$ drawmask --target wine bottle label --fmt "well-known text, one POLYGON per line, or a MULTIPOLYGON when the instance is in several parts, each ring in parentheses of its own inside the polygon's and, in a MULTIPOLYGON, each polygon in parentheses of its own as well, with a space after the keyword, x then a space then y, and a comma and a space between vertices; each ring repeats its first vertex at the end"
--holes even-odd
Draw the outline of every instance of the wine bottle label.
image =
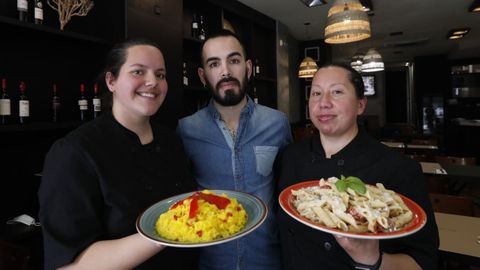
POLYGON ((0 115, 4 116, 9 115, 11 115, 11 100, 9 99, 0 99, 0 115))
POLYGON ((198 23, 197 22, 193 22, 192 24, 192 28, 194 29, 198 29, 198 23))
POLYGON ((61 104, 59 101, 54 99, 52 103, 52 106, 53 110, 58 110, 60 108, 61 104))
POLYGON ((80 110, 88 110, 88 101, 84 99, 80 100, 78 100, 78 104, 80 108, 80 110))
POLYGON ((258 98, 255 97, 254 99, 254 103, 258 104, 258 98))
POLYGON ((200 34, 199 37, 200 40, 205 40, 205 35, 204 34, 200 34))
POLYGON ((27 11, 28 9, 28 4, 27 0, 17 0, 17 9, 21 11, 27 11))
POLYGON ((256 65, 255 68, 255 73, 258 74, 260 73, 260 69, 259 65, 256 65))
POLYGON ((183 84, 186 86, 188 86, 188 77, 184 76, 183 79, 183 84))
POLYGON ((93 107, 95 112, 100 112, 101 110, 101 100, 97 98, 94 98, 93 101, 93 107))
MULTIPOLYGON (((36 7, 34 11, 35 20, 36 19, 43 20, 43 10, 42 8, 38 8, 36 7)), ((40 4, 41 6, 41 3, 40 4)))
POLYGON ((28 117, 30 116, 29 111, 30 106, 29 105, 29 101, 27 100, 20 100, 19 103, 19 116, 22 117, 28 117))

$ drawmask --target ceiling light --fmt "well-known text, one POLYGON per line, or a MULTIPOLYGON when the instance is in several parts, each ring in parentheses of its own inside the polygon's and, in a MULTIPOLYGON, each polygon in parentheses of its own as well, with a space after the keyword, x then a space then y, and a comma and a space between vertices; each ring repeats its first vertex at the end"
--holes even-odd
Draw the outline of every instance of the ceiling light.
POLYGON ((301 63, 300 65, 298 74, 299 78, 312 78, 315 74, 318 69, 318 67, 315 61, 310 57, 305 57, 301 63))
POLYGON ((326 1, 322 0, 299 0, 303 3, 308 7, 313 7, 322 5, 326 4, 326 1))
POLYGON ((365 56, 364 55, 362 66, 362 72, 373 72, 380 71, 384 70, 384 63, 381 56, 378 52, 378 51, 372 48, 370 49, 369 49, 365 56))
POLYGON ((469 26, 464 28, 453 29, 448 32, 447 37, 449 39, 458 39, 464 37, 470 30, 469 26))
POLYGON ((367 14, 363 11, 362 6, 357 0, 335 0, 328 13, 327 22, 325 29, 325 42, 333 44, 348 43, 362 40, 370 37, 371 35, 369 20, 367 14))
POLYGON ((363 53, 357 52, 352 58, 350 64, 352 68, 359 72, 363 71, 362 70, 362 67, 364 55, 363 53))
POLYGON ((480 0, 474 0, 470 7, 469 6, 469 11, 472 12, 480 12, 480 0))

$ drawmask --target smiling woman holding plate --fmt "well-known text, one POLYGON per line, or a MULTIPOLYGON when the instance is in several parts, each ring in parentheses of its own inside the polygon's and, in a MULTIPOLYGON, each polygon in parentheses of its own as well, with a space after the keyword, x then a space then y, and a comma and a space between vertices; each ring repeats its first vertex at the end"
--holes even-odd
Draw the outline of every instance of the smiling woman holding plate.
MULTIPOLYGON (((319 134, 300 142, 288 146, 283 154, 278 190, 282 192, 279 199, 282 207, 278 212, 280 235, 285 269, 330 269, 335 270, 368 269, 436 269, 439 242, 438 231, 428 197, 420 165, 415 161, 392 150, 372 138, 357 126, 357 117, 364 112, 367 102, 364 93, 364 87, 361 75, 349 66, 332 64, 320 67, 313 79, 309 101, 310 118, 314 126, 319 130, 319 134), (381 183, 384 188, 403 195, 402 199, 412 212, 413 220, 394 234, 372 227, 370 232, 353 233, 347 224, 340 229, 313 223, 301 215, 296 216, 297 209, 288 208, 292 203, 291 198, 292 190, 308 187, 305 181, 334 177, 341 178, 342 175, 353 176, 362 180, 367 186, 381 183)), ((362 193, 361 182, 347 178, 335 186, 336 189, 362 193)), ((337 209, 330 212, 338 214, 339 224, 352 222, 349 215, 358 218, 370 218, 366 211, 359 216, 347 209, 341 212, 337 209)), ((324 209, 315 208, 321 216, 325 216, 324 209)), ((338 200, 334 208, 341 205, 338 200)), ((356 208, 360 212, 366 209, 356 208)), ((404 214, 409 215, 407 210, 404 214)))

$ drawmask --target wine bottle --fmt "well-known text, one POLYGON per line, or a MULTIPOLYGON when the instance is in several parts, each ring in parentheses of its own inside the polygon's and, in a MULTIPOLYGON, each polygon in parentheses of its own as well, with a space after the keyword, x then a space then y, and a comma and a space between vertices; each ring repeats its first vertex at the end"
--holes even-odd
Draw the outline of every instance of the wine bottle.
POLYGON ((53 88, 52 107, 52 121, 55 122, 59 121, 59 113, 61 105, 60 97, 58 95, 57 89, 57 85, 55 84, 53 84, 53 88))
POLYGON ((96 82, 94 85, 94 95, 92 103, 93 103, 93 118, 94 118, 98 117, 101 113, 101 100, 98 95, 98 86, 96 82))
POLYGON ((17 7, 19 19, 21 21, 28 21, 28 0, 17 0, 17 7))
POLYGON ((25 82, 21 81, 19 87, 20 91, 19 102, 19 123, 22 124, 27 123, 30 116, 30 104, 28 99, 26 95, 26 86, 25 82))
POLYGON ((43 24, 44 15, 43 10, 43 5, 42 0, 33 0, 35 1, 34 12, 34 20, 35 24, 43 24))
POLYGON ((199 24, 197 19, 197 15, 194 13, 193 15, 191 27, 191 37, 195 39, 197 39, 199 36, 199 24))
POLYGON ((189 84, 189 80, 187 70, 186 62, 183 62, 183 72, 182 70, 183 76, 183 84, 184 86, 188 86, 189 84))
POLYGON ((203 15, 200 15, 200 27, 199 34, 198 38, 201 40, 205 40, 206 36, 206 32, 205 27, 204 19, 203 15))
POLYGON ((255 59, 255 74, 258 76, 260 73, 260 67, 258 63, 258 59, 255 59))
POLYGON ((2 91, 0 99, 0 108, 1 124, 3 125, 8 124, 10 116, 11 116, 11 101, 7 92, 7 81, 6 79, 2 79, 2 91))
POLYGON ((88 102, 88 101, 85 96, 85 88, 84 84, 81 84, 80 87, 80 97, 78 101, 79 108, 80 114, 80 119, 81 121, 85 121, 87 120, 88 102))
POLYGON ((256 87, 254 85, 253 90, 253 99, 256 104, 258 104, 258 99, 256 87))

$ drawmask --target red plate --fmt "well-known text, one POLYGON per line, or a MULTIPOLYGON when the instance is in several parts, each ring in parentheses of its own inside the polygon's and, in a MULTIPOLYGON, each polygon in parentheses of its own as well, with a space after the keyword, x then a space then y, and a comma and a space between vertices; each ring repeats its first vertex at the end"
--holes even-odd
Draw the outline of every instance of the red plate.
POLYGON ((421 229, 426 223, 427 218, 425 212, 420 206, 410 199, 402 195, 397 193, 413 213, 413 218, 411 222, 399 230, 391 232, 384 232, 374 233, 370 232, 356 233, 330 228, 312 221, 300 215, 299 213, 292 204, 293 200, 292 190, 297 190, 303 188, 317 186, 319 185, 319 180, 315 180, 313 181, 308 181, 295 184, 283 190, 279 196, 279 203, 283 210, 293 218, 302 223, 310 227, 324 232, 353 238, 370 239, 390 239, 404 237, 414 233, 421 229))

